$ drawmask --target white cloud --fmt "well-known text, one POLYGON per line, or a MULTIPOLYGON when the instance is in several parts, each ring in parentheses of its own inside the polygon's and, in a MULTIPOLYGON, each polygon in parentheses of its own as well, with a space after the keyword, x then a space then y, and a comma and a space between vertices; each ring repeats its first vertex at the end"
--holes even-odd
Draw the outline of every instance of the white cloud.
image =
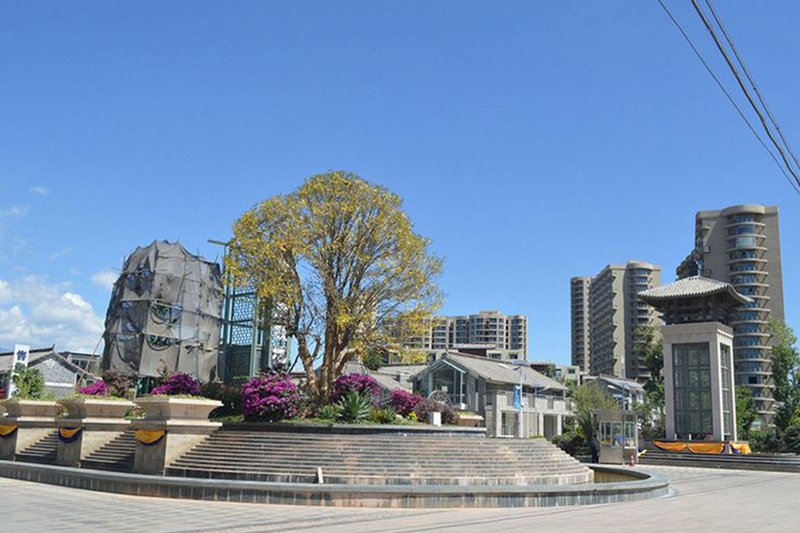
POLYGON ((61 258, 65 257, 71 254, 74 249, 71 247, 65 247, 49 255, 48 258, 49 261, 54 261, 61 258))
POLYGON ((23 205, 15 205, 5 208, 0 208, 0 218, 22 217, 28 214, 29 210, 29 206, 23 205))
POLYGON ((37 186, 31 187, 30 191, 41 196, 47 196, 49 193, 49 189, 46 187, 39 185, 37 186))
POLYGON ((91 279, 93 283, 110 291, 113 287, 115 283, 119 276, 120 275, 111 270, 102 270, 92 275, 91 279))
POLYGON ((0 280, 0 346, 10 346, 16 343, 28 344, 34 347, 43 347, 55 344, 58 350, 92 351, 103 333, 103 321, 94 311, 91 305, 78 294, 70 290, 69 283, 51 283, 39 276, 28 276, 17 280, 0 280))

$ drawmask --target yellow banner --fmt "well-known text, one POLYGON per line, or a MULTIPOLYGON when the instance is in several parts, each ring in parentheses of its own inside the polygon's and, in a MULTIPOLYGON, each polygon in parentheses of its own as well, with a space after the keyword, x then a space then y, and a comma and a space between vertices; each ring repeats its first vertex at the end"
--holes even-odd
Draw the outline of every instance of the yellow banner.
POLYGON ((687 448, 687 444, 684 442, 670 442, 652 441, 653 445, 657 447, 666 451, 680 452, 687 448))
POLYGON ((692 453, 701 454, 720 454, 723 452, 725 444, 724 442, 706 442, 708 443, 700 442, 693 442, 688 444, 688 448, 692 453))
POLYGON ((15 432, 18 426, 16 425, 0 425, 0 437, 4 437, 9 436, 15 432))
POLYGON ((71 428, 63 427, 59 427, 58 431, 60 436, 65 439, 70 439, 74 437, 81 431, 82 427, 71 428))
POLYGON ((165 436, 166 432, 165 430, 147 430, 139 429, 134 432, 136 440, 141 443, 145 445, 152 445, 156 443, 165 436))
POLYGON ((745 442, 740 443, 732 442, 730 444, 732 449, 736 451, 736 453, 743 454, 747 455, 752 453, 749 443, 745 442))

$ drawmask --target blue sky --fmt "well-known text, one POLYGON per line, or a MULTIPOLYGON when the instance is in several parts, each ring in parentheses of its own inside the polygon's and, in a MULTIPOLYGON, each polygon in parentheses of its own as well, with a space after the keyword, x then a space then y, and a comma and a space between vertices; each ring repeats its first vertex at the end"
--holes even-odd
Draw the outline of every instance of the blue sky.
MULTIPOLYGON (((258 201, 296 188, 305 177, 332 169, 349 169, 400 194, 420 233, 433 239, 435 252, 447 258, 441 285, 448 296, 443 312, 457 314, 493 309, 530 316, 530 357, 569 360, 569 277, 594 274, 607 264, 635 258, 663 265, 666 282, 692 246, 695 211, 743 203, 777 204, 780 208, 787 321, 798 328, 798 282, 800 271, 800 202, 653 0, 592 2, 124 2, 3 2, 0 11, 0 345, 53 343, 64 349, 92 349, 101 330, 114 271, 133 248, 159 238, 181 241, 189 250, 214 258, 218 252, 206 239, 226 239, 235 218, 258 201)), ((800 148, 800 40, 795 36, 800 4, 789 1, 719 2, 717 7, 789 138, 800 148)), ((730 82, 687 0, 667 2, 721 75, 730 82)))

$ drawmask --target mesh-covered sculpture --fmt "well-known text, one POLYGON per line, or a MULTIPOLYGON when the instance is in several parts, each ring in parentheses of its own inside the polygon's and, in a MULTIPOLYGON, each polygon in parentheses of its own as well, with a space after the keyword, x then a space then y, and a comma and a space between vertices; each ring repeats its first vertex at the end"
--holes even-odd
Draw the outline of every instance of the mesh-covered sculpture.
POLYGON ((189 373, 202 381, 208 381, 216 375, 223 294, 219 265, 189 253, 181 244, 155 240, 150 246, 137 248, 125 261, 122 273, 115 283, 105 321, 103 366, 138 376, 157 376, 165 371, 189 373))

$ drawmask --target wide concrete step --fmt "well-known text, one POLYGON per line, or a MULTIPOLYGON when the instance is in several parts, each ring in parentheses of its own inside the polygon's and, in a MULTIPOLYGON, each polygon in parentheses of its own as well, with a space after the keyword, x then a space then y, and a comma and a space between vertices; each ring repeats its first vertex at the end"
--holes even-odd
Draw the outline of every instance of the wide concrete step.
MULTIPOLYGON (((435 473, 436 472, 455 472, 460 473, 473 471, 456 464, 450 465, 431 465, 423 463, 415 464, 400 464, 389 461, 385 463, 314 463, 302 462, 288 463, 284 461, 267 460, 258 462, 230 459, 223 461, 211 459, 204 459, 183 457, 173 462, 171 466, 183 465, 188 466, 214 466, 223 465, 228 468, 251 469, 255 470, 288 467, 313 470, 318 467, 355 472, 405 472, 418 471, 435 473)), ((514 473, 527 472, 544 473, 551 472, 584 471, 583 465, 577 464, 549 465, 537 465, 533 468, 515 464, 487 465, 479 469, 480 473, 514 473)))
POLYGON ((56 458, 58 441, 57 432, 54 430, 46 436, 39 440, 35 443, 19 452, 16 456, 16 461, 29 462, 51 464, 55 462, 56 458))
POLYGON ((640 456, 640 463, 646 465, 681 466, 712 468, 791 472, 800 472, 800 457, 793 455, 724 455, 677 453, 673 452, 648 450, 646 454, 640 456))
MULTIPOLYGON (((587 473, 543 475, 532 476, 515 474, 502 476, 494 475, 483 476, 464 474, 439 477, 428 474, 399 476, 381 473, 374 475, 353 475, 332 470, 323 470, 324 483, 332 484, 377 485, 515 485, 542 484, 585 483, 590 479, 587 473)), ((168 476, 226 479, 289 483, 314 483, 318 480, 316 470, 309 472, 295 472, 275 470, 270 472, 254 472, 233 470, 222 468, 211 468, 195 469, 170 466, 167 470, 168 476)))
POLYGON ((134 462, 136 443, 134 435, 132 430, 128 430, 113 439, 90 454, 81 461, 81 467, 95 469, 127 472, 132 471, 134 462))
POLYGON ((590 481, 593 475, 588 468, 543 439, 513 440, 466 437, 440 437, 408 434, 394 435, 353 435, 231 430, 222 428, 170 464, 166 474, 175 476, 309 483, 316 482, 318 469, 322 470, 326 483, 358 484, 481 485, 583 483, 590 481))

